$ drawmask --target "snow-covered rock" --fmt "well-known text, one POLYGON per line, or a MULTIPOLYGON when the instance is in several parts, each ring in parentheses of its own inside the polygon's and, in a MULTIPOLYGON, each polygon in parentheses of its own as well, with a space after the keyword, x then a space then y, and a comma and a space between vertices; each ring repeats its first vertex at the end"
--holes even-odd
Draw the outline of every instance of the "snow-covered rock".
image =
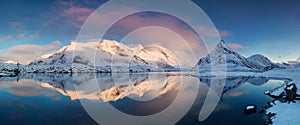
POLYGON ((173 68, 178 66, 175 56, 171 52, 164 48, 159 46, 145 47, 141 45, 125 45, 116 41, 108 40, 95 40, 97 41, 81 42, 71 42, 71 44, 60 49, 47 58, 31 62, 25 69, 28 72, 134 72, 157 71, 162 70, 166 68, 173 68))
POLYGON ((257 107, 256 105, 250 104, 248 105, 246 105, 244 109, 244 113, 248 115, 251 114, 256 113, 257 107))

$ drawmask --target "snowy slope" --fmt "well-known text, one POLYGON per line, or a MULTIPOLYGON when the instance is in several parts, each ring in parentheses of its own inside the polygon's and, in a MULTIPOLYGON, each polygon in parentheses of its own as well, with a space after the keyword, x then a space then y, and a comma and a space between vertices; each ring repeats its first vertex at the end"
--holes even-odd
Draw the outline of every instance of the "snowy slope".
POLYGON ((199 69, 201 70, 210 69, 211 66, 220 67, 226 67, 226 70, 250 70, 255 68, 248 62, 246 58, 235 52, 228 47, 223 40, 216 46, 216 48, 205 57, 199 60, 198 65, 199 69))
POLYGON ((212 65, 213 66, 217 68, 214 69, 222 69, 217 67, 224 67, 223 70, 230 71, 265 71, 270 70, 276 68, 281 68, 285 66, 279 66, 279 65, 272 62, 269 59, 262 55, 257 54, 249 57, 250 58, 245 58, 245 57, 239 54, 228 47, 223 40, 216 46, 216 48, 205 57, 199 60, 197 67, 198 66, 200 70, 200 71, 205 70, 210 70, 212 65))
POLYGON ((144 48, 142 45, 125 45, 116 41, 108 40, 96 40, 98 41, 80 42, 71 42, 71 44, 60 49, 56 52, 47 58, 39 60, 34 61, 27 66, 26 69, 27 72, 127 72, 131 71, 133 72, 159 70, 166 68, 172 68, 178 66, 176 59, 171 52, 162 47, 156 46, 144 48))
POLYGON ((268 58, 264 56, 259 54, 254 54, 256 55, 253 55, 247 58, 247 59, 254 68, 261 69, 269 70, 271 69, 278 68, 280 67, 276 64, 270 61, 268 58))
POLYGON ((279 68, 282 69, 292 68, 293 67, 289 64, 284 62, 280 63, 276 63, 279 68))

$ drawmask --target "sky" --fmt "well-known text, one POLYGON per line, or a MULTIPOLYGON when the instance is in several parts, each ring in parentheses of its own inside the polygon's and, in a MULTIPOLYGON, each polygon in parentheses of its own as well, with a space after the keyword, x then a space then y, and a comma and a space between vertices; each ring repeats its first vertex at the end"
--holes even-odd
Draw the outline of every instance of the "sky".
MULTIPOLYGON (((300 34, 300 9, 298 9, 300 2, 296 0, 280 1, 282 0, 228 0, 224 1, 220 0, 194 0, 193 2, 199 6, 209 17, 219 31, 222 39, 232 48, 241 54, 247 57, 253 54, 263 54, 275 62, 288 62, 292 63, 300 61, 300 51, 299 46, 300 34)), ((68 45, 70 41, 75 40, 78 33, 82 25, 93 11, 107 1, 101 0, 71 1, 57 0, 4 0, 0 6, 0 59, 2 61, 12 60, 20 62, 26 60, 25 62, 36 59, 45 53, 50 53, 63 46, 68 45)), ((158 16, 154 16, 153 20, 162 23, 175 21, 171 18, 157 18, 158 16)), ((126 30, 124 29, 130 25, 122 22, 123 26, 118 26, 118 31, 126 30)), ((138 15, 133 19, 141 20, 149 18, 149 16, 142 16, 138 15)), ((184 29, 184 25, 174 25, 168 26, 177 29, 184 29)), ((205 32, 209 35, 209 29, 201 27, 201 31, 205 32)))

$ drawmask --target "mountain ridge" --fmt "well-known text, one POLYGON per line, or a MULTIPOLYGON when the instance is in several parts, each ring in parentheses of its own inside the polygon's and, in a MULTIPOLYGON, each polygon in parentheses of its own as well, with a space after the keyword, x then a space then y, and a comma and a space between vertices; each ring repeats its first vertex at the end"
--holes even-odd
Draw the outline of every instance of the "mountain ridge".
POLYGON ((110 40, 100 40, 98 41, 91 41, 83 43, 74 41, 68 46, 63 47, 56 52, 51 55, 47 58, 33 61, 28 66, 26 70, 28 72, 131 72, 154 71, 159 71, 163 69, 172 68, 176 67, 177 63, 176 59, 173 55, 173 53, 162 47, 156 46, 148 47, 144 47, 141 45, 125 45, 116 41, 110 40))
POLYGON ((211 51, 208 55, 200 59, 196 66, 197 67, 201 70, 211 70, 213 65, 217 70, 219 66, 220 71, 221 70, 232 71, 265 71, 270 70, 274 68, 279 68, 279 66, 271 61, 266 57, 262 55, 258 54, 253 55, 247 58, 234 51, 229 47, 225 44, 224 40, 221 40, 217 45, 215 49, 211 51), (223 69, 220 68, 224 67, 223 68, 223 69))
MULTIPOLYGON (((151 46, 145 47, 139 44, 135 45, 127 45, 111 40, 95 40, 97 41, 81 42, 77 42, 73 41, 67 46, 62 47, 52 54, 47 55, 47 58, 40 59, 33 61, 28 65, 21 65, 23 72, 42 73, 47 73, 45 72, 54 73, 87 72, 105 73, 118 72, 139 72, 162 71, 178 71, 182 70, 178 66, 177 59, 171 51, 159 46, 151 46)), ((213 50, 206 56, 200 59, 196 65, 201 71, 217 70, 236 71, 267 71, 276 68, 287 68, 289 67, 282 64, 275 63, 266 57, 260 54, 253 55, 247 58, 236 52, 225 44, 224 40, 221 40, 213 50)), ((11 67, 18 67, 13 65, 11 67)))

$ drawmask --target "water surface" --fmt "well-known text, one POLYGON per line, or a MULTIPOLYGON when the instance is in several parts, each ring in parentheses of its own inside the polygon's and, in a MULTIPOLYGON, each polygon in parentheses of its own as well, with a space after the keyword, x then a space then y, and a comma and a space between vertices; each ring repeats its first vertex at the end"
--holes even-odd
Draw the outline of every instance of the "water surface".
POLYGON ((225 86, 220 100, 217 106, 205 121, 198 121, 199 113, 207 96, 208 89, 211 84, 211 79, 207 77, 200 78, 178 73, 172 73, 164 74, 160 73, 140 74, 72 74, 24 74, 17 77, 8 77, 0 78, 0 107, 1 111, 0 124, 30 124, 63 125, 67 124, 74 125, 96 125, 98 121, 103 124, 130 124, 134 123, 141 124, 176 124, 180 125, 191 124, 201 124, 205 125, 226 124, 234 125, 249 124, 264 124, 264 114, 258 112, 271 100, 273 99, 263 94, 265 90, 273 89, 284 84, 283 80, 264 78, 240 77, 233 77, 225 79, 225 86), (257 112, 253 114, 247 115, 243 113, 243 109, 248 104, 254 104, 258 106, 257 112), (123 118, 124 114, 128 114, 133 117, 127 118, 123 118), (160 114, 164 117, 147 117, 150 116, 155 116, 155 114, 160 114), (85 112, 83 105, 90 107, 85 112), (90 109, 93 109, 91 113, 90 109))

